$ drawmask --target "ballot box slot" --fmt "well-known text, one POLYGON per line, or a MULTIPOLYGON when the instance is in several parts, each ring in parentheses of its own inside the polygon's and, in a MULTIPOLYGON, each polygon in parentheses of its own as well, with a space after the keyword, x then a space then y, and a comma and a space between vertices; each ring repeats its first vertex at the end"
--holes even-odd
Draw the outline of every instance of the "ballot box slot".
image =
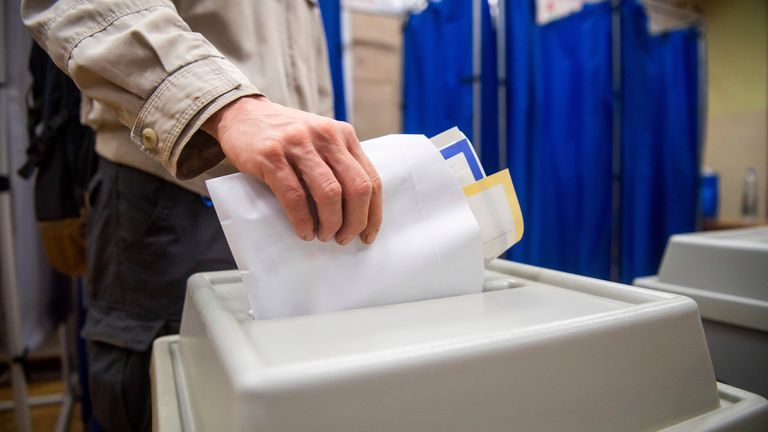
POLYGON ((483 291, 486 292, 496 291, 506 289, 520 288, 526 286, 522 281, 515 279, 496 279, 494 280, 486 280, 483 287, 483 291))

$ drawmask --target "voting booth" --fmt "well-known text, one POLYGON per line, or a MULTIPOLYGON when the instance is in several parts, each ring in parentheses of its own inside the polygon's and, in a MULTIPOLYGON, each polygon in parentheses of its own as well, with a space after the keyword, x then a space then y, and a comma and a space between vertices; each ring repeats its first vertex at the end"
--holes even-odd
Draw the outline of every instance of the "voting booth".
POLYGON ((634 285, 687 296, 696 301, 700 309, 717 379, 768 397, 768 227, 753 228, 675 235, 669 240, 658 275, 635 279, 634 285))
POLYGON ((199 274, 190 278, 180 335, 157 339, 153 349, 152 376, 154 427, 156 431, 462 431, 646 431, 765 431, 768 427, 768 404, 763 397, 716 382, 696 303, 685 297, 497 260, 487 266, 483 292, 389 305, 271 319, 253 319, 245 287, 237 271, 199 274))

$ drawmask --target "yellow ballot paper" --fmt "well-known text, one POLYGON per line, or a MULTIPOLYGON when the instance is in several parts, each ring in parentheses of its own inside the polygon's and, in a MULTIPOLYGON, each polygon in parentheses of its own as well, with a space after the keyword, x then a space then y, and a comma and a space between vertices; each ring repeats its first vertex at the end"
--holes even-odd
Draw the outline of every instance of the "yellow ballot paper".
POLYGON ((486 262, 499 256, 522 238, 524 229, 522 214, 520 207, 508 169, 505 169, 463 188, 468 204, 480 227, 484 257, 486 262))

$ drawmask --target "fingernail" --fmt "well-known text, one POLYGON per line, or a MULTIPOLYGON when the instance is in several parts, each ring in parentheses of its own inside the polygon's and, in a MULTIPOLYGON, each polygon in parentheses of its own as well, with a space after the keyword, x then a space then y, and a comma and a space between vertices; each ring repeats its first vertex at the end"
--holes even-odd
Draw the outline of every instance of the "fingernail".
POLYGON ((306 241, 310 241, 314 239, 314 233, 307 233, 302 236, 302 239, 306 241))
POLYGON ((344 245, 348 244, 353 238, 353 236, 349 236, 351 237, 345 237, 338 241, 339 244, 343 246, 344 245))
POLYGON ((363 242, 366 244, 372 244, 374 241, 377 235, 378 231, 374 231, 374 232, 367 233, 363 239, 363 242))

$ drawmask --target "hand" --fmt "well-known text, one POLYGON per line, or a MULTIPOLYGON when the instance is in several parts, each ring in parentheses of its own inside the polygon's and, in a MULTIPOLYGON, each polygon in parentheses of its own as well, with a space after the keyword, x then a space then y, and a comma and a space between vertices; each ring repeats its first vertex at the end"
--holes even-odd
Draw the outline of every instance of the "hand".
POLYGON ((204 123, 203 129, 217 139, 225 154, 238 170, 256 176, 271 188, 283 207, 297 235, 302 239, 328 241, 333 238, 341 245, 347 244, 358 234, 364 243, 371 244, 377 235, 382 219, 382 187, 377 172, 363 151, 352 126, 346 123, 280 105, 262 97, 243 97, 222 108, 204 123))

